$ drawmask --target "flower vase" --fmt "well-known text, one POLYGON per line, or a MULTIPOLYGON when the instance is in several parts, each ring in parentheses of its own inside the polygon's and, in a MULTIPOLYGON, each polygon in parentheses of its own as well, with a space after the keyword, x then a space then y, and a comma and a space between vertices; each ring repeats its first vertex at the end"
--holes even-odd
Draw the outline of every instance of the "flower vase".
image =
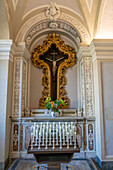
POLYGON ((55 117, 55 112, 53 111, 51 111, 51 116, 54 117, 55 117))

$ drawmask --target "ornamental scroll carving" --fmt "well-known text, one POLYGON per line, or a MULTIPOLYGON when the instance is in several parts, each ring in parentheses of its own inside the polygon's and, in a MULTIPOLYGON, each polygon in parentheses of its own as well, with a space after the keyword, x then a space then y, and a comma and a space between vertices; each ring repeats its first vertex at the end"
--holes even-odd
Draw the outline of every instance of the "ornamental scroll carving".
POLYGON ((52 44, 55 44, 57 49, 65 55, 68 55, 68 58, 64 59, 64 61, 60 64, 58 68, 57 79, 57 98, 62 99, 64 100, 65 104, 65 108, 68 108, 69 104, 69 99, 67 96, 66 89, 65 91, 66 79, 65 74, 66 70, 65 69, 73 66, 76 62, 76 57, 74 49, 68 45, 65 45, 63 41, 61 40, 60 35, 57 35, 54 33, 50 34, 49 34, 47 38, 43 43, 43 45, 39 45, 36 49, 35 47, 33 54, 32 52, 32 61, 35 67, 43 69, 44 77, 43 75, 42 82, 43 87, 44 85, 44 89, 42 92, 42 97, 39 102, 40 104, 40 108, 45 108, 45 102, 44 102, 47 97, 51 97, 51 74, 49 65, 43 60, 40 59, 40 56, 45 54, 44 53, 46 52, 51 48, 52 44))

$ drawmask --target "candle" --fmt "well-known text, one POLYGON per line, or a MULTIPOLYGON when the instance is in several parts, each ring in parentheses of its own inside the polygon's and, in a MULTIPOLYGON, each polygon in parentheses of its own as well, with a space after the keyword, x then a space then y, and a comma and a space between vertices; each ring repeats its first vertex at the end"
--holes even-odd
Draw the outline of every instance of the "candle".
POLYGON ((58 145, 58 124, 56 124, 56 145, 58 145))
POLYGON ((71 135, 72 131, 71 133, 72 130, 70 130, 70 146, 72 144, 71 135))
POLYGON ((63 145, 65 145, 65 132, 63 128, 63 145))
POLYGON ((60 121, 59 123, 59 136, 60 134, 60 121))
POLYGON ((47 145, 48 139, 48 134, 46 132, 46 145, 45 149, 47 149, 47 145))
POLYGON ((33 140, 31 143, 31 148, 33 151, 33 140))
POLYGON ((69 147, 69 142, 68 137, 69 133, 67 131, 67 150, 69 147))
POLYGON ((32 146, 33 142, 33 133, 31 133, 31 149, 33 149, 33 144, 32 146))
POLYGON ((75 136, 74 141, 74 148, 76 148, 76 132, 74 132, 74 138, 75 136))
POLYGON ((62 149, 62 143, 61 132, 60 135, 60 149, 62 149))
POLYGON ((39 129, 39 125, 37 125, 37 138, 38 140, 38 135, 39 129))
POLYGON ((44 145, 44 139, 45 129, 45 125, 43 125, 43 144, 41 145, 44 145))
POLYGON ((51 145, 51 125, 50 123, 49 135, 49 145, 51 145))
POLYGON ((57 136, 56 139, 56 145, 58 145, 58 129, 56 129, 57 136))
POLYGON ((35 125, 33 128, 33 133, 35 137, 35 125))
POLYGON ((40 145, 41 139, 41 134, 39 132, 39 144, 38 149, 40 149, 40 145))
POLYGON ((54 121, 53 124, 53 149, 55 149, 54 144, 54 121))
POLYGON ((37 128, 36 130, 36 136, 35 147, 37 144, 37 136, 38 132, 37 134, 37 128))
POLYGON ((71 129, 72 131, 73 123, 73 122, 71 122, 71 129))

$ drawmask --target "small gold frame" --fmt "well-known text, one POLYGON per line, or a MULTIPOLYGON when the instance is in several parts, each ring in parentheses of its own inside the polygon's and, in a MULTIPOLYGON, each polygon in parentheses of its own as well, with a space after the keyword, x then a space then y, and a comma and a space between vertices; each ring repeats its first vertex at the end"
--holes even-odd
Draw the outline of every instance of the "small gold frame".
POLYGON ((65 103, 65 107, 63 108, 68 108, 69 104, 69 99, 67 96, 67 94, 65 88, 66 82, 65 71, 66 73, 65 69, 74 66, 76 62, 76 54, 74 48, 70 47, 69 45, 65 45, 64 43, 65 42, 61 40, 60 35, 57 35, 55 33, 49 34, 48 35, 47 40, 43 41, 43 45, 40 45, 35 48, 33 53, 32 54, 32 61, 34 65, 35 66, 39 68, 43 69, 44 77, 43 75, 42 82, 43 87, 44 85, 44 89, 42 92, 42 97, 39 102, 40 106, 40 108, 46 108, 45 101, 45 100, 47 97, 51 97, 51 76, 50 69, 48 65, 44 60, 40 60, 39 56, 41 55, 45 55, 43 54, 48 51, 52 44, 55 44, 58 49, 65 54, 68 54, 68 59, 65 59, 64 62, 61 63, 58 69, 57 86, 57 99, 63 99, 65 103))

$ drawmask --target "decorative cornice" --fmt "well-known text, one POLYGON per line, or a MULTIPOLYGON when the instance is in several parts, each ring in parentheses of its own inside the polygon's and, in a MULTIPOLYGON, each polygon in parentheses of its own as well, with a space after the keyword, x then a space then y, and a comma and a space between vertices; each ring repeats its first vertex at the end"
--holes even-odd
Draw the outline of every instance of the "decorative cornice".
POLYGON ((91 43, 89 48, 92 56, 93 56, 93 61, 98 60, 110 60, 112 59, 113 61, 113 39, 94 39, 91 43))
POLYGON ((13 56, 11 52, 12 44, 13 46, 13 41, 11 40, 0 40, 0 60, 8 60, 13 61, 13 56))
POLYGON ((35 16, 29 20, 23 25, 19 31, 15 40, 17 42, 23 42, 25 38, 26 34, 31 27, 32 29, 32 26, 36 24, 38 22, 43 21, 41 20, 46 20, 46 18, 45 13, 41 13, 35 16))
MULTIPOLYGON (((30 48, 30 46, 32 42, 40 33, 41 32, 46 32, 49 28, 50 32, 51 30, 49 26, 49 21, 45 21, 37 24, 33 27, 31 28, 33 29, 30 29, 26 36, 25 40, 24 40, 26 43, 27 48, 30 48)), ((78 32, 73 26, 68 24, 68 23, 61 21, 57 21, 57 33, 59 30, 59 33, 62 29, 62 32, 66 32, 69 36, 70 38, 70 34, 72 38, 73 36, 74 42, 77 46, 77 48, 79 47, 81 40, 81 38, 78 32)))
MULTIPOLYGON (((78 30, 78 33, 79 31, 81 38, 82 36, 82 42, 86 44, 90 44, 91 40, 90 36, 86 28, 83 24, 73 17, 65 13, 62 13, 60 17, 59 16, 59 20, 63 21, 61 22, 66 22, 72 25, 73 25, 74 29, 78 30)), ((46 20, 46 18, 45 13, 40 13, 29 20, 22 26, 18 33, 15 41, 18 42, 23 42, 26 36, 28 31, 36 24, 45 20, 46 20)), ((53 31, 54 33, 54 28, 53 31)))
POLYGON ((31 55, 25 45, 25 42, 19 42, 16 47, 15 56, 18 57, 23 57, 27 60, 29 60, 31 56, 31 55))
POLYGON ((91 40, 91 38, 87 30, 83 24, 73 17, 65 13, 62 13, 61 17, 59 18, 66 21, 71 24, 74 24, 72 25, 76 28, 75 29, 79 30, 79 32, 82 38, 82 42, 83 42, 88 45, 90 44, 91 40))

